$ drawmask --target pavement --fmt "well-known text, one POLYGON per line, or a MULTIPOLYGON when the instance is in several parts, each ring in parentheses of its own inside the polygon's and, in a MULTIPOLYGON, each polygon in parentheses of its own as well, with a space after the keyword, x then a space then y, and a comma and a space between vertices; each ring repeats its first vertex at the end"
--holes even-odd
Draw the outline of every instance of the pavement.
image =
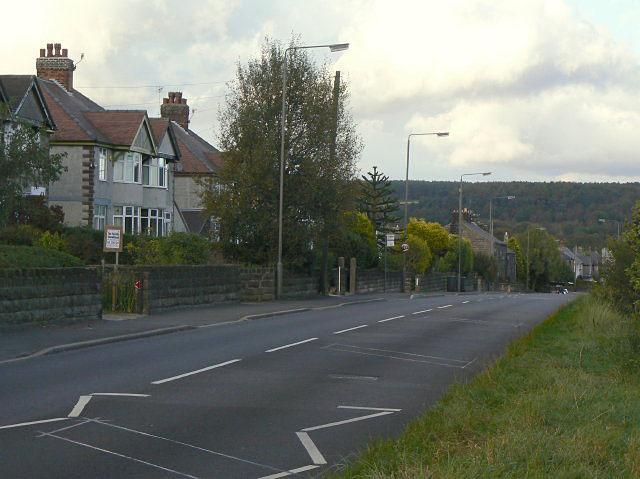
MULTIPOLYGON (((219 303, 209 306, 167 311, 147 315, 125 314, 104 314, 102 320, 85 321, 58 325, 37 326, 29 329, 0 333, 0 364, 17 360, 97 345, 177 332, 202 327, 209 327, 230 322, 252 320, 315 309, 347 306, 352 304, 410 298, 406 293, 375 293, 350 296, 333 296, 296 300, 288 300, 250 303, 246 302, 231 302, 219 303)), ((446 293, 415 294, 414 297, 441 296, 446 293)))

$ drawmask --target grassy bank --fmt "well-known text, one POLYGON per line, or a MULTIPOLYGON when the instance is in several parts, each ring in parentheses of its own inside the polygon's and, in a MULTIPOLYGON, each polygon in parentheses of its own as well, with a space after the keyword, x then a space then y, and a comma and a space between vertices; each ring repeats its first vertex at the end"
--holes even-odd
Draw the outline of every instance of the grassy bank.
POLYGON ((359 461, 341 473, 340 478, 395 478, 631 478, 640 477, 640 342, 635 321, 619 315, 589 297, 584 297, 565 307, 522 339, 512 345, 504 357, 469 384, 457 386, 430 411, 410 425, 398 440, 375 443, 361 457, 359 461))

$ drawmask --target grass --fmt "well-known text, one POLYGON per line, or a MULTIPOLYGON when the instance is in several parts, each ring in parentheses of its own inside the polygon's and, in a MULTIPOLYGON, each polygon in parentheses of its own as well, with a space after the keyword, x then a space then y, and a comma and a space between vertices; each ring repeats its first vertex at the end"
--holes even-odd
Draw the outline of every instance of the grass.
POLYGON ((399 439, 373 443, 358 461, 334 476, 345 479, 528 478, 640 478, 640 336, 634 320, 616 313, 588 295, 567 305, 523 338, 510 346, 506 355, 468 384, 456 386, 428 412, 410 425, 399 439))

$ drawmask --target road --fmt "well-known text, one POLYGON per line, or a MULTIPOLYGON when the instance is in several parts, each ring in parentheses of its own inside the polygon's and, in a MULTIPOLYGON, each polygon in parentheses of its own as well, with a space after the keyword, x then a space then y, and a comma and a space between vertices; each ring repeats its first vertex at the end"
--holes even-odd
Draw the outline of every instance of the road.
POLYGON ((0 365, 0 478, 244 478, 317 477, 349 460, 373 438, 396 436, 410 420, 438 400, 452 383, 472 377, 505 349, 508 343, 533 327, 574 296, 547 294, 474 294, 466 295, 392 300, 325 308, 252 321, 241 322, 89 348, 0 365))

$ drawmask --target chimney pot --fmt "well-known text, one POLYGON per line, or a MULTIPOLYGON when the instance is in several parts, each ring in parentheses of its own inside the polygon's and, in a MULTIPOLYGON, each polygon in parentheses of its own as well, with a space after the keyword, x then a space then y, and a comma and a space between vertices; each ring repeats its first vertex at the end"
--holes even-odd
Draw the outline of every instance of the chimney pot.
POLYGON ((177 92, 175 93, 176 103, 183 103, 181 102, 182 96, 182 92, 177 92))
POLYGON ((60 43, 56 43, 55 45, 54 43, 55 55, 57 57, 61 56, 60 55, 61 44, 60 43))
POLYGON ((52 43, 48 43, 47 46, 47 57, 49 57, 53 56, 53 45, 52 43))
POLYGON ((187 99, 186 98, 182 98, 181 100, 181 104, 185 104, 187 103, 187 99))
POLYGON ((169 102, 171 103, 175 103, 175 92, 169 92, 168 94, 169 102))
POLYGON ((64 57, 68 57, 68 49, 64 48, 63 50, 62 48, 62 56, 64 57))
POLYGON ((45 54, 45 49, 43 48, 44 49, 40 49, 40 57, 45 57, 46 53, 45 54))
POLYGON ((163 104, 167 104, 169 103, 169 99, 167 98, 163 98, 163 104))

